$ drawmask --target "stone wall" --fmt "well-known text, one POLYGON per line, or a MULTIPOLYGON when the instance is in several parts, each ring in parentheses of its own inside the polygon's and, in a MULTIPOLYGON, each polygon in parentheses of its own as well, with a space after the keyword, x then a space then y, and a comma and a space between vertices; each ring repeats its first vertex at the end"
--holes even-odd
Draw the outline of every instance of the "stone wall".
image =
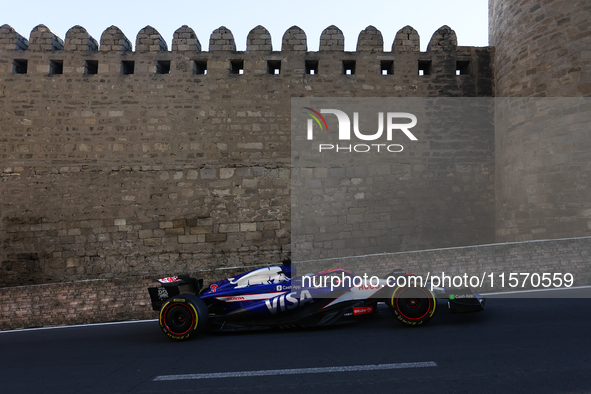
MULTIPOLYGON (((462 245, 475 245, 494 242, 494 125, 493 120, 494 100, 489 98, 351 98, 292 98, 292 216, 292 260, 296 261, 358 255, 428 249, 436 245, 441 248, 462 245), (316 125, 308 130, 307 121, 312 120, 306 109, 319 111, 335 109, 347 114, 357 113, 357 129, 367 135, 376 134, 378 119, 393 111, 411 114, 417 118, 417 123, 411 130, 414 141, 397 129, 388 139, 383 134, 375 140, 362 140, 352 135, 350 140, 337 138, 335 130, 342 130, 335 114, 325 113, 327 133, 316 125), (304 138, 309 131, 313 138, 304 138)), ((408 119, 396 121, 404 124, 408 119)))
MULTIPOLYGON (((574 286, 591 285, 591 271, 588 264, 591 253, 591 237, 581 238, 499 244, 353 257, 300 262, 294 265, 298 275, 339 267, 350 270, 353 274, 362 276, 363 274, 385 276, 394 269, 401 268, 418 275, 432 274, 461 275, 505 274, 507 279, 510 272, 545 273, 571 273, 574 277, 574 286)), ((131 276, 123 278, 0 288, 0 330, 72 324, 82 324, 157 318, 157 313, 152 310, 147 288, 156 285, 152 278, 131 276)), ((195 277, 204 278, 205 284, 234 275, 250 268, 215 270, 194 273, 195 277)), ((504 288, 496 275, 495 287, 485 286, 475 291, 497 291, 522 290, 509 287, 507 281, 504 288)), ((557 293, 544 293, 547 297, 557 293)))
POLYGON ((88 281, 9 287, 0 289, 0 298, 3 302, 0 312, 0 330, 80 324, 87 324, 101 322, 136 320, 156 318, 157 314, 152 309, 146 288, 152 284, 148 278, 131 278, 132 282, 123 279, 111 280, 100 279, 88 281))
MULTIPOLYGON (((408 252, 359 256, 299 262, 295 264, 297 275, 337 268, 343 268, 362 278, 364 274, 385 277, 395 269, 402 269, 425 278, 427 274, 442 276, 443 272, 446 276, 476 276, 480 279, 484 278, 484 285, 473 289, 477 292, 502 292, 532 289, 545 289, 543 285, 532 287, 531 280, 524 285, 520 280, 518 287, 511 287, 508 280, 511 273, 548 274, 572 274, 574 281, 571 286, 591 286, 591 270, 589 263, 591 256, 591 237, 506 243, 408 252), (505 282, 501 281, 499 274, 504 274, 505 282), (490 281, 489 274, 493 274, 494 280, 490 281)), ((553 293, 544 293, 541 297, 552 297, 553 293)))
MULTIPOLYGON (((579 116, 589 111, 587 104, 581 100, 574 107, 570 101, 562 101, 558 110, 541 105, 537 114, 530 109, 517 110, 512 100, 498 100, 498 105, 495 135, 496 143, 496 242, 558 238, 591 235, 591 136, 588 119, 579 116)), ((490 0, 489 5, 489 43, 495 47, 494 63, 495 73, 495 97, 582 97, 591 95, 591 26, 589 22, 591 3, 587 1, 529 0, 490 0)))
MULTIPOLYGON (((281 51, 272 49, 268 31, 260 26, 250 31, 245 52, 236 52, 232 31, 222 26, 211 34, 209 52, 202 52, 198 37, 185 25, 175 32, 170 52, 159 33, 148 25, 137 34, 134 52, 130 41, 115 25, 106 29, 98 42, 79 26, 72 27, 63 41, 42 24, 34 29, 28 41, 6 25, 0 27, 0 171, 1 177, 0 286, 112 278, 130 275, 156 276, 215 268, 273 264, 290 256, 290 97, 353 97, 471 97, 492 95, 491 48, 458 47, 454 31, 445 26, 433 35, 427 53, 418 51, 418 34, 410 27, 402 28, 390 51, 383 52, 379 30, 369 26, 360 36, 356 52, 343 52, 343 34, 333 25, 321 34, 321 52, 307 52, 306 34, 295 26, 284 34, 281 51), (463 71, 457 76, 456 69, 461 62, 463 71)), ((456 243, 441 244, 435 239, 427 243, 407 244, 405 248, 452 246, 465 243, 461 235, 456 243)), ((483 239, 468 233, 471 244, 490 241, 490 230, 483 239)), ((448 186, 434 193, 450 193, 448 186)))
MULTIPOLYGON (((147 288, 158 286, 153 277, 129 276, 112 279, 102 279, 0 288, 0 330, 106 322, 150 319, 159 317, 157 312, 153 311, 147 288)), ((242 272, 249 267, 237 269, 225 269, 204 271, 192 273, 193 277, 202 278, 207 284, 242 272)))

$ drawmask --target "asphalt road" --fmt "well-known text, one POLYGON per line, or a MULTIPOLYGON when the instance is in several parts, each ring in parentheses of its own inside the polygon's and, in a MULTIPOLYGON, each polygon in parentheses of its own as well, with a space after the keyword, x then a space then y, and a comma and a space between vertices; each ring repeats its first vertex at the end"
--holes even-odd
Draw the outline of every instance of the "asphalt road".
POLYGON ((265 331, 227 334, 208 334, 188 342, 173 342, 162 334, 156 321, 0 333, 0 393, 282 393, 576 393, 591 392, 591 305, 589 299, 488 299, 485 311, 469 315, 451 315, 443 308, 438 308, 435 318, 426 326, 417 328, 403 327, 384 309, 380 317, 357 324, 319 329, 265 331), (208 374, 246 372, 239 378, 208 374), (179 379, 171 374, 194 378, 179 380, 156 380, 161 378, 179 379), (277 375, 276 370, 290 370, 290 375, 277 375))

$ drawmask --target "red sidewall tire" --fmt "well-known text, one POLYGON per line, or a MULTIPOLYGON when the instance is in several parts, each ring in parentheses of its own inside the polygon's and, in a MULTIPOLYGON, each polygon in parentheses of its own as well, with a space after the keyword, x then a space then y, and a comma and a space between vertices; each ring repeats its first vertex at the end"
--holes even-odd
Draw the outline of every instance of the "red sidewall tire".
POLYGON ((432 318, 435 312, 437 301, 435 296, 429 288, 412 286, 398 287, 394 290, 390 299, 388 305, 393 315, 403 324, 411 326, 417 326, 425 324, 432 318))
POLYGON ((171 298, 165 302, 160 311, 159 320, 160 327, 167 336, 175 340, 185 340, 204 330, 207 326, 208 314, 207 305, 198 297, 191 294, 183 294, 171 298))

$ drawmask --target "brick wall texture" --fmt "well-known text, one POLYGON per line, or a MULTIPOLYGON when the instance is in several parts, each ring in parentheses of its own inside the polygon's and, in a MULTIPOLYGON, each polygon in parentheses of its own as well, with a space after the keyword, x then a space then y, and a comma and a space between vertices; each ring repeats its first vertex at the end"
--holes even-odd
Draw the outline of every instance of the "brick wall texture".
MULTIPOLYGON (((2 270, 0 285, 18 285, 119 277, 123 275, 162 275, 214 268, 274 264, 290 256, 290 138, 290 96, 490 97, 492 93, 491 48, 456 47, 453 31, 445 26, 435 34, 432 52, 396 51, 397 46, 410 45, 405 40, 394 44, 394 53, 375 50, 382 34, 372 26, 361 33, 357 52, 342 52, 343 35, 334 25, 321 35, 321 52, 306 52, 306 36, 299 28, 289 28, 283 40, 290 51, 271 51, 269 31, 259 25, 248 34, 247 52, 235 52, 233 34, 224 26, 211 33, 209 52, 201 52, 197 37, 184 25, 174 36, 173 51, 167 51, 159 33, 148 25, 137 34, 135 51, 130 51, 130 41, 113 25, 102 34, 98 51, 84 30, 77 25, 68 32, 68 49, 50 49, 49 44, 59 42, 44 25, 33 30, 32 37, 43 37, 46 46, 28 50, 16 49, 18 34, 6 26, 0 60, 0 103, 2 107, 2 138, 0 142, 2 218, 0 232, 2 270), (472 64, 472 73, 460 76, 455 74, 457 58, 472 64), (418 60, 432 63, 429 75, 418 75, 418 60), (343 61, 356 63, 354 75, 343 74, 343 61), (382 75, 381 61, 396 62, 389 75, 382 75), (306 74, 307 61, 317 64, 317 73, 306 74), (16 72, 16 65, 25 63, 26 73, 16 72)), ((492 210, 482 225, 490 229, 482 239, 469 235, 469 244, 492 242, 493 222, 492 210)), ((492 139, 489 135, 482 165, 492 171, 492 139)), ((449 246, 448 241, 409 244, 405 249, 449 246)), ((487 179, 490 193, 494 179, 487 179)), ((441 192, 450 193, 446 185, 441 192)))
MULTIPOLYGON (((154 277, 130 276, 111 279, 102 279, 0 288, 0 330, 16 329, 105 322, 151 319, 158 318, 158 313, 153 311, 147 289, 158 285, 154 277)), ((243 271, 243 269, 224 269, 192 273, 194 277, 202 278, 207 283, 219 280, 243 271)))
MULTIPOLYGON (((572 273, 574 278, 574 286, 591 283, 591 273, 588 267, 588 262, 591 255, 591 237, 582 238, 523 242, 386 254, 307 261, 297 263, 293 266, 299 275, 337 267, 344 268, 356 275, 377 275, 383 278, 395 268, 401 268, 418 275, 434 274, 439 275, 443 272, 447 275, 474 275, 506 273, 507 277, 510 272, 537 273, 572 273)), ((75 324, 82 324, 157 318, 157 312, 152 311, 147 289, 155 284, 152 277, 130 276, 126 278, 96 280, 0 288, 0 330, 75 324)), ((205 284, 240 273, 241 269, 229 269, 193 273, 197 277, 204 278, 205 284)), ((503 291, 514 290, 506 284, 502 288, 497 277, 493 287, 487 285, 475 291, 503 291)))
MULTIPOLYGON (((559 112, 546 108, 514 108, 512 100, 499 100, 495 134, 496 172, 496 242, 571 237, 589 235, 591 206, 591 135, 588 122, 581 122, 580 117, 573 114, 582 105, 581 112, 589 113, 588 100, 575 103, 573 107, 559 112)), ((587 1, 493 0, 489 2, 489 41, 495 48, 494 64, 496 97, 591 97, 591 26, 589 22, 591 3, 587 1)))
POLYGON ((295 264, 297 275, 304 275, 311 272, 318 272, 335 268, 343 268, 362 278, 365 273, 369 277, 373 275, 384 278, 395 269, 399 268, 413 274, 420 275, 425 279, 428 274, 442 276, 443 272, 447 276, 477 276, 481 279, 486 274, 484 285, 473 290, 477 292, 505 292, 544 288, 540 285, 532 287, 531 281, 526 282, 520 281, 518 287, 510 287, 508 280, 510 273, 545 274, 572 274, 573 278, 572 286, 588 286, 591 282, 591 271, 588 266, 591 255, 591 237, 567 239, 515 242, 409 252, 382 254, 304 261, 295 264), (499 278, 499 274, 504 274, 505 278, 504 284, 499 278), (491 273, 495 279, 491 282, 489 277, 491 273))

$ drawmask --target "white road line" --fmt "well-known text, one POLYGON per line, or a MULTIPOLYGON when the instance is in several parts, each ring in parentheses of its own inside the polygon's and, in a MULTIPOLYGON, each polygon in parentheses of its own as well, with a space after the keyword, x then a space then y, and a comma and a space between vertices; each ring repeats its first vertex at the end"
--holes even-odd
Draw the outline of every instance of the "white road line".
POLYGON ((575 287, 544 288, 536 289, 519 290, 513 291, 492 292, 486 293, 477 293, 484 296, 494 295, 517 294, 527 293, 544 292, 553 291, 568 290, 572 290, 591 289, 591 286, 577 286, 575 287))
POLYGON ((115 322, 97 323, 83 324, 73 325, 57 326, 41 327, 21 329, 8 330, 4 331, 0 331, 0 334, 6 333, 25 332, 43 330, 63 329, 68 328, 73 328, 90 327, 99 326, 116 325, 138 323, 153 322, 157 322, 159 319, 149 319, 147 320, 139 320, 127 321, 115 322))
POLYGON ((332 367, 312 368, 285 369, 273 370, 245 371, 213 373, 172 375, 164 375, 154 378, 153 381, 164 381, 187 380, 221 378, 244 377, 269 376, 304 374, 346 372, 400 369, 415 368, 436 367, 437 365, 434 361, 427 362, 402 363, 386 364, 332 367))

